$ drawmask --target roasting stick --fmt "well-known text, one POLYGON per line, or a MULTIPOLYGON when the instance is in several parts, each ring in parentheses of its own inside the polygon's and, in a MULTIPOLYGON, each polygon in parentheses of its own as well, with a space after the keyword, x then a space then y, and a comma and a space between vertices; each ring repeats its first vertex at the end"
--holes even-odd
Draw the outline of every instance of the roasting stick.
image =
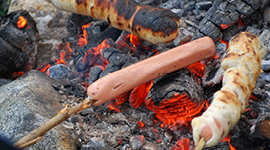
POLYGON ((212 57, 215 53, 215 45, 213 41, 210 37, 204 37, 185 44, 144 60, 120 70, 107 75, 101 78, 92 84, 88 88, 88 97, 82 102, 76 105, 72 108, 68 105, 63 109, 54 117, 36 129, 31 132, 27 135, 14 144, 14 146, 21 148, 32 145, 41 140, 44 134, 51 129, 62 122, 67 119, 72 115, 77 114, 93 105, 97 106, 102 104, 113 99, 118 96, 140 85, 148 82, 159 77, 171 72, 178 70, 191 64, 207 58, 212 57))
POLYGON ((199 141, 194 150, 202 150, 204 147, 206 143, 206 141, 204 137, 202 137, 199 141))
POLYGON ((93 100, 88 97, 85 100, 71 108, 69 104, 66 105, 63 109, 58 112, 58 114, 43 124, 29 133, 14 144, 13 146, 18 148, 21 149, 32 145, 40 141, 46 133, 54 127, 67 119, 73 115, 77 114, 86 109, 90 107, 95 100, 93 100))

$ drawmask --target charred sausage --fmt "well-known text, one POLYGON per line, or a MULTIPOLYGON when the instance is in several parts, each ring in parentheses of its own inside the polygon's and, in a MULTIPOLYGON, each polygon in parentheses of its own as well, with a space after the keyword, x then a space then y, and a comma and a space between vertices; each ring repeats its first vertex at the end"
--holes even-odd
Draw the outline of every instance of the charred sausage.
POLYGON ((56 8, 75 13, 94 17, 94 18, 102 20, 119 29, 124 30, 133 34, 140 38, 150 42, 154 44, 170 42, 176 38, 178 34, 179 22, 179 16, 167 9, 155 7, 146 6, 142 6, 138 4, 132 0, 46 0, 53 4, 56 8))

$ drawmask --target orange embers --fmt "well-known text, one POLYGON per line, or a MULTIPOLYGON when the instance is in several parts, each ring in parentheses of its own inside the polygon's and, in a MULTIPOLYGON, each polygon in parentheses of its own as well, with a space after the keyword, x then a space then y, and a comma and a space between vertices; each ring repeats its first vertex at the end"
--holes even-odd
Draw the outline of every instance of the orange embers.
POLYGON ((101 44, 100 44, 96 47, 94 47, 86 51, 84 56, 83 59, 83 63, 90 65, 90 67, 92 67, 96 65, 102 66, 104 68, 109 64, 108 60, 105 58, 103 56, 101 52, 102 50, 106 48, 111 47, 111 46, 107 40, 105 40, 107 39, 103 40, 101 44))
POLYGON ((40 66, 35 70, 41 71, 39 72, 44 72, 52 66, 49 64, 44 64, 40 66))
POLYGON ((227 44, 226 45, 226 50, 228 47, 229 43, 223 39, 221 39, 221 43, 227 44))
POLYGON ((129 101, 131 106, 136 109, 137 108, 144 103, 145 103, 146 98, 152 86, 152 82, 153 81, 149 82, 134 88, 131 92, 129 97, 129 101))
POLYGON ((226 29, 231 26, 238 21, 239 21, 239 18, 235 20, 235 21, 228 24, 221 24, 220 27, 222 30, 226 29))
MULTIPOLYGON (((17 27, 20 28, 24 28, 27 24, 27 20, 22 16, 20 16, 18 21, 17 22, 17 27)), ((29 28, 29 26, 26 27, 29 28)))
POLYGON ((82 26, 83 33, 82 38, 80 34, 79 37, 80 37, 78 42, 77 43, 78 46, 82 47, 86 45, 87 45, 87 36, 88 38, 87 31, 84 29, 86 28, 91 24, 89 23, 87 24, 82 26))
POLYGON ((175 143, 172 147, 171 150, 189 150, 190 146, 189 143, 190 145, 190 139, 186 138, 180 140, 178 140, 176 145, 175 143))
POLYGON ((228 142, 230 146, 230 150, 236 150, 236 148, 231 145, 230 141, 231 135, 230 134, 226 136, 222 141, 223 142, 228 141, 228 142))
POLYGON ((204 76, 204 72, 205 64, 200 63, 202 62, 197 62, 193 64, 192 64, 189 66, 188 67, 189 70, 195 73, 198 77, 202 78, 204 76))
POLYGON ((144 123, 142 121, 138 121, 136 125, 136 127, 139 127, 137 128, 142 129, 144 127, 144 123))
POLYGON ((141 44, 143 40, 141 39, 140 39, 134 35, 132 34, 130 34, 130 42, 132 43, 134 47, 140 45, 141 44))
POLYGON ((67 53, 63 50, 61 50, 60 53, 60 59, 56 59, 58 58, 54 59, 57 61, 57 64, 62 64, 66 65, 65 60, 65 55, 67 53))
POLYGON ((66 56, 67 60, 71 59, 72 53, 72 49, 70 47, 70 43, 62 43, 58 46, 60 51, 63 50, 64 50, 68 53, 67 54, 66 56))
POLYGON ((201 112, 204 107, 204 104, 198 104, 194 103, 186 94, 179 95, 181 94, 177 93, 171 98, 169 99, 163 99, 159 104, 159 106, 155 106, 154 103, 151 98, 147 100, 146 105, 150 110, 154 111, 156 117, 164 123, 162 124, 169 125, 170 128, 174 128, 176 124, 177 125, 181 125, 185 124, 188 125, 188 124, 193 118, 195 116, 201 112))
POLYGON ((120 95, 113 100, 108 104, 110 110, 116 111, 120 112, 120 105, 128 100, 129 100, 131 106, 136 109, 137 108, 143 104, 144 104, 148 93, 152 86, 152 81, 149 82, 144 84, 143 84, 134 88, 131 92, 127 92, 120 95))

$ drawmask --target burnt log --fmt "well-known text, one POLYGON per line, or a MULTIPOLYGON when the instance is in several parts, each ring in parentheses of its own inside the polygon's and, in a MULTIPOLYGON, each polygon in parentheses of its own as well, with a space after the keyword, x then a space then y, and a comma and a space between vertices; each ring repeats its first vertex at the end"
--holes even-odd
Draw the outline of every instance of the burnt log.
POLYGON ((215 41, 219 41, 223 36, 223 34, 227 34, 228 32, 224 29, 227 29, 231 31, 233 29, 228 29, 232 24, 238 23, 240 19, 244 18, 254 13, 258 10, 261 9, 269 4, 269 1, 265 0, 215 0, 211 8, 207 11, 206 15, 203 20, 199 23, 199 28, 195 31, 193 39, 194 40, 204 36, 208 36, 212 38, 215 41))
POLYGON ((22 71, 26 71, 32 69, 35 62, 35 56, 37 52, 38 44, 38 31, 35 22, 28 12, 24 10, 20 10, 11 13, 0 20, 0 26, 0 77, 6 78, 11 77, 12 73, 22 71), (20 24, 20 21, 26 21, 25 24, 20 24))
POLYGON ((190 121, 195 116, 201 113, 203 109, 204 105, 203 94, 203 89, 200 83, 200 80, 196 79, 197 77, 184 68, 156 79, 153 81, 153 85, 148 93, 146 105, 151 110, 153 110, 157 117, 166 124, 170 125, 174 125, 178 124, 181 125, 190 121))

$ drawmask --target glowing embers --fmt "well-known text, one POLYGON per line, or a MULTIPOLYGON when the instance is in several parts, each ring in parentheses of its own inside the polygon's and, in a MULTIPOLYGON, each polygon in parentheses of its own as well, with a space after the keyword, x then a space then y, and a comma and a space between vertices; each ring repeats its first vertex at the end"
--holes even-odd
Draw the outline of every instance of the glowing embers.
POLYGON ((176 125, 181 125, 186 124, 186 125, 192 120, 194 116, 198 115, 203 109, 204 108, 204 104, 198 104, 193 102, 187 94, 183 94, 181 95, 177 92, 172 98, 168 99, 163 99, 159 104, 159 106, 155 106, 154 103, 151 98, 147 100, 146 105, 149 109, 154 111, 156 117, 164 123, 165 124, 170 126, 168 127, 173 127, 176 125))
POLYGON ((204 69, 206 65, 200 62, 195 62, 197 63, 192 64, 189 66, 188 67, 189 70, 195 73, 198 77, 202 78, 204 75, 204 69))
POLYGON ((22 16, 20 16, 18 21, 17 22, 17 27, 20 28, 24 28, 27 24, 28 26, 26 27, 29 28, 29 26, 27 23, 27 20, 22 16))
POLYGON ((96 47, 94 47, 90 49, 85 52, 84 53, 82 64, 87 66, 92 67, 96 65, 102 66, 104 68, 109 64, 108 60, 105 58, 104 57, 101 52, 104 49, 109 47, 113 47, 112 46, 109 40, 110 39, 104 39, 106 40, 102 40, 104 41, 96 47))
POLYGON ((89 27, 90 23, 87 24, 82 26, 83 35, 81 36, 80 34, 79 37, 80 37, 78 43, 77 41, 77 45, 80 47, 84 47, 83 46, 87 45, 88 41, 87 43, 88 40, 87 39, 88 35, 86 30, 84 29, 88 27, 89 27))
POLYGON ((142 44, 143 40, 139 38, 132 34, 130 34, 130 41, 133 45, 134 47, 142 44))
POLYGON ((131 106, 136 109, 137 108, 144 103, 148 94, 148 93, 152 86, 152 81, 147 83, 146 83, 140 86, 136 87, 132 90, 130 95, 129 97, 129 101, 131 106))
POLYGON ((126 92, 126 93, 120 95, 113 100, 108 104, 109 109, 113 111, 117 111, 120 112, 120 105, 128 100, 129 100, 130 103, 129 104, 135 109, 144 104, 148 93, 152 86, 152 83, 153 81, 146 83, 136 87, 130 92, 126 92))
POLYGON ((172 146, 171 150, 189 150, 190 146, 190 139, 186 138, 184 138, 182 139, 177 141, 177 143, 172 146))

